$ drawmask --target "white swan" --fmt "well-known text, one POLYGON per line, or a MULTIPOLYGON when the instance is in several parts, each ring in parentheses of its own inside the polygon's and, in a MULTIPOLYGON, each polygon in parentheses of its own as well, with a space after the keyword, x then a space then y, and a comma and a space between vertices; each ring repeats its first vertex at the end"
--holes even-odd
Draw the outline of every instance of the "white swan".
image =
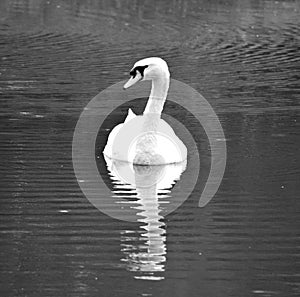
POLYGON ((130 73, 131 77, 124 87, 125 90, 138 82, 144 80, 152 80, 152 89, 145 109, 142 116, 135 115, 130 108, 127 117, 123 123, 116 126, 109 135, 107 143, 103 152, 105 156, 112 159, 129 162, 138 165, 159 165, 177 163, 187 160, 187 150, 184 144, 175 134, 173 130, 168 123, 161 118, 161 114, 168 92, 170 80, 170 75, 167 64, 163 59, 156 57, 151 57, 136 62, 130 73))

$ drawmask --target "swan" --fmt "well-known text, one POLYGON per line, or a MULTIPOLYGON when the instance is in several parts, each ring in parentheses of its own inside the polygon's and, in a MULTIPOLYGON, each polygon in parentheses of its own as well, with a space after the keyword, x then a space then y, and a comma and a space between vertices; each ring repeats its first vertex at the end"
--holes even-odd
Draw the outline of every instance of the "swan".
POLYGON ((165 120, 161 119, 161 114, 166 100, 170 82, 170 75, 167 63, 162 58, 156 57, 151 57, 137 61, 134 65, 130 72, 131 77, 125 84, 123 88, 127 89, 140 81, 150 80, 152 84, 150 95, 145 109, 142 115, 137 115, 129 108, 128 114, 124 122, 119 124, 113 128, 109 135, 103 154, 110 159, 129 162, 135 165, 160 165, 184 162, 187 158, 187 148, 177 136, 172 128, 165 120))

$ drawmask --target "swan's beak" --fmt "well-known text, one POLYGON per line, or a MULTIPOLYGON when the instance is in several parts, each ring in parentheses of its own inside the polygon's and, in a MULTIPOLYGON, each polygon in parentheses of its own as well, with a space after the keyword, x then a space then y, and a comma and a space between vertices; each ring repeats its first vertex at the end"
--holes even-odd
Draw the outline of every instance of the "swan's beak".
POLYGON ((137 72, 135 77, 130 77, 130 78, 125 84, 123 87, 125 89, 129 88, 130 87, 142 79, 142 77, 140 73, 138 72, 137 72))

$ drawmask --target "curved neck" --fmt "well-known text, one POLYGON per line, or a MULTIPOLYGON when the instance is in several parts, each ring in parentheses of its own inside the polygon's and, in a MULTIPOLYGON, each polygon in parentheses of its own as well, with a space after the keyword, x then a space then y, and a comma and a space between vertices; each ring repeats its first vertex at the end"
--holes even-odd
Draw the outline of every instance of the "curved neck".
POLYGON ((158 114, 160 115, 163 109, 166 99, 169 87, 169 82, 170 80, 168 75, 166 75, 152 80, 152 86, 150 95, 145 109, 143 114, 158 114))

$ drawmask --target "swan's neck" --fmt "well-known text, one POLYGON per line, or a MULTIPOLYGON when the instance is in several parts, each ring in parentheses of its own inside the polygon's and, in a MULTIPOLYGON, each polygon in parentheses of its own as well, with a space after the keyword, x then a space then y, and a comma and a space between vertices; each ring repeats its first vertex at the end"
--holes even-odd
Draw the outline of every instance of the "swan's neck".
POLYGON ((161 115, 166 99, 169 86, 169 76, 165 75, 153 80, 152 81, 152 87, 150 95, 145 110, 143 114, 144 120, 142 130, 146 134, 141 134, 137 142, 137 146, 136 148, 137 152, 142 153, 149 152, 147 153, 153 154, 157 143, 157 139, 155 135, 160 119, 161 115))
POLYGON ((155 114, 160 115, 162 112, 167 95, 169 87, 169 75, 165 74, 167 75, 152 80, 152 87, 151 91, 146 107, 144 111, 144 115, 149 114, 155 114))

